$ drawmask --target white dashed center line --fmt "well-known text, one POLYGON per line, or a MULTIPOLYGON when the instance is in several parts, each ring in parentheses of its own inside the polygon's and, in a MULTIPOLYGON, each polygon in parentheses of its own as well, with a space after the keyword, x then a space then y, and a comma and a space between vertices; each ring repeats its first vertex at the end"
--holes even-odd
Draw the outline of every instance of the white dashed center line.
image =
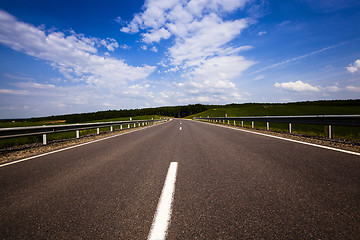
POLYGON ((182 128, 182 127, 180 127, 179 129, 181 132, 182 128))
POLYGON ((172 203, 174 196, 176 178, 178 162, 171 162, 168 171, 159 202, 154 217, 152 226, 150 232, 148 236, 148 240, 162 240, 166 238, 168 227, 170 223, 172 210, 172 203))

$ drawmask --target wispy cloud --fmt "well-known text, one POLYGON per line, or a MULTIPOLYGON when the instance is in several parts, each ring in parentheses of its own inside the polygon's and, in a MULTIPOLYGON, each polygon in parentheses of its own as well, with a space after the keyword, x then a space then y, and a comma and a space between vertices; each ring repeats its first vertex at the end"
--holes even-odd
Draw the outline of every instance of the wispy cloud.
POLYGON ((267 34, 267 32, 265 31, 260 31, 257 35, 257 36, 261 36, 267 34))
POLYGON ((2 75, 4 76, 11 79, 22 80, 26 80, 30 81, 35 79, 31 77, 21 76, 16 75, 5 73, 2 75))
MULTIPOLYGON (((300 60, 311 56, 328 50, 333 49, 351 42, 352 41, 345 41, 338 44, 329 46, 303 55, 289 59, 285 60, 286 61, 279 62, 263 68, 254 72, 248 74, 251 75, 266 71, 288 63, 300 60)), ((356 38, 355 40, 351 40, 353 41, 357 40, 356 38)))

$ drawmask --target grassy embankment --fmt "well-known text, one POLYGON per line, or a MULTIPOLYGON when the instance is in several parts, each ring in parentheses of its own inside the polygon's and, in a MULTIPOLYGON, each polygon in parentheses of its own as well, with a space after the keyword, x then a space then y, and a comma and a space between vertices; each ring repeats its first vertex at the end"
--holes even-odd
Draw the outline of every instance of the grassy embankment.
MULTIPOLYGON (((12 121, 6 122, 0 122, 0 128, 23 127, 35 126, 52 125, 57 125, 66 124, 66 120, 62 120, 50 121, 52 120, 36 121, 34 122, 26 120, 22 120, 13 122, 12 121)), ((27 144, 32 143, 42 142, 42 135, 36 135, 34 136, 18 137, 16 138, 0 139, 0 149, 6 148, 8 147, 27 144)), ((76 136, 75 130, 70 132, 64 132, 60 133, 48 134, 47 137, 48 142, 57 140, 75 138, 76 136)), ((90 121, 87 123, 98 122, 107 122, 124 121, 128 121, 130 117, 125 117, 121 118, 105 119, 97 121, 90 121)), ((132 120, 148 120, 153 118, 158 120, 160 117, 156 115, 148 115, 146 116, 138 116, 132 117, 132 120)), ((96 134, 97 129, 89 129, 85 130, 80 130, 80 137, 93 134, 96 134)), ((109 127, 105 128, 100 128, 100 132, 110 131, 109 127)), ((119 130, 120 126, 118 125, 113 128, 115 130, 119 130)), ((129 126, 125 125, 124 124, 123 129, 125 129, 129 126)))
MULTIPOLYGON (((228 117, 257 116, 289 116, 312 115, 351 115, 360 114, 360 105, 356 103, 354 104, 349 104, 345 101, 341 102, 326 102, 300 103, 278 104, 236 104, 221 106, 196 114, 187 117, 187 118, 200 117, 224 117, 226 113, 228 117)), ((324 137, 328 136, 328 126, 320 125, 296 124, 292 124, 292 129, 293 133, 296 133, 308 135, 312 135, 324 137)), ((333 126, 333 138, 340 138, 352 140, 360 140, 360 127, 333 126)), ((288 124, 278 123, 271 123, 269 128, 273 131, 288 132, 288 124)), ((255 122, 255 128, 266 129, 266 123, 255 122)), ((251 127, 251 122, 244 122, 245 127, 251 127)), ((242 123, 236 122, 239 126, 242 123)))

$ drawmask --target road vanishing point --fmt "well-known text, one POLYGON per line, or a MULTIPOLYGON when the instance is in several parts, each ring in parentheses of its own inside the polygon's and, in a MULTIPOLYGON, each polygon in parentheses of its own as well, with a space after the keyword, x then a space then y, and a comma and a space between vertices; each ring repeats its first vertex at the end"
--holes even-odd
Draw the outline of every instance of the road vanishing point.
POLYGON ((360 155, 293 142, 216 125, 188 120, 174 120, 102 140, 1 166, 0 171, 0 239, 360 239, 360 155))

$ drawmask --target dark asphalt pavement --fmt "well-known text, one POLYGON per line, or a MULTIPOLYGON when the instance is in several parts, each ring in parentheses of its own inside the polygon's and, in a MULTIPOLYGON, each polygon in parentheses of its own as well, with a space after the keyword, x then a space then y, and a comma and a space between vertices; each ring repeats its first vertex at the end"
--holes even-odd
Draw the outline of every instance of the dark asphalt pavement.
POLYGON ((360 239, 360 156, 353 155, 234 130, 187 120, 173 120, 173 121, 135 132, 0 168, 0 239, 146 239, 149 233, 170 162, 178 162, 178 166, 171 219, 167 239, 360 239))

